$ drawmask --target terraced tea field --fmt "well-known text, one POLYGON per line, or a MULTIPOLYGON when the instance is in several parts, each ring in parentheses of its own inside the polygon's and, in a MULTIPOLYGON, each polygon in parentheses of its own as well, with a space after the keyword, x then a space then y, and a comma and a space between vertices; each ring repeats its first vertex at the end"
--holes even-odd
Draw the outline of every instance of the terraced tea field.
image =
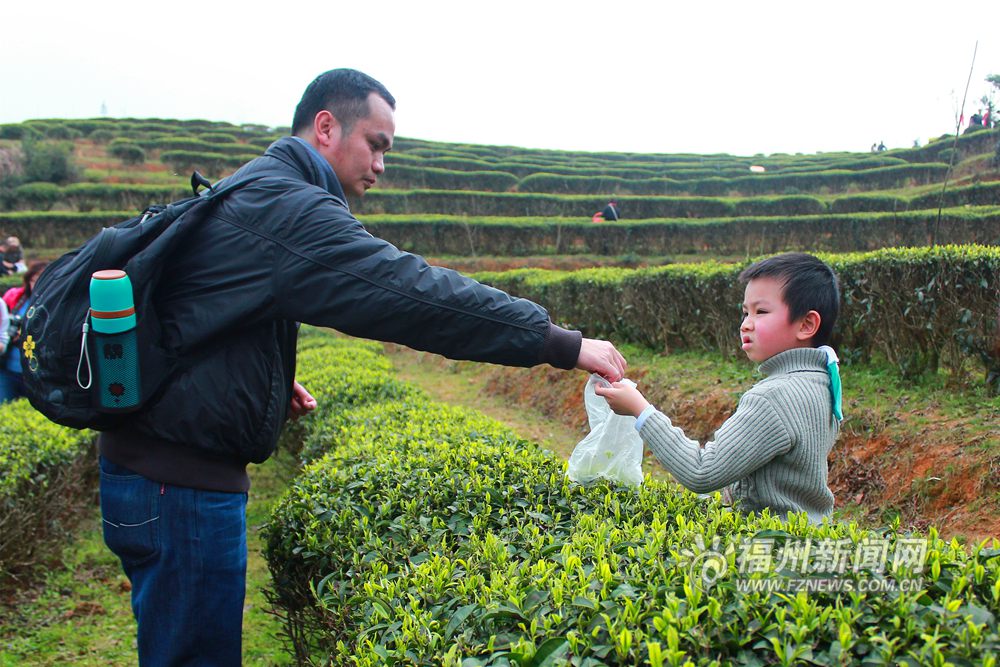
MULTIPOLYGON (((1000 341, 997 330, 1000 280, 1000 172, 993 165, 998 132, 985 130, 915 148, 878 153, 752 156, 562 152, 397 139, 380 184, 350 207, 370 232, 399 246, 546 306, 554 321, 620 344, 647 395, 691 434, 707 440, 756 376, 735 345, 741 294, 733 285, 736 273, 753 258, 792 249, 818 253, 838 271, 843 287, 844 311, 834 345, 842 355, 846 420, 829 462, 837 519, 853 537, 885 530, 897 541, 910 529, 960 540, 934 544, 948 578, 926 597, 899 597, 893 613, 869 596, 864 604, 886 633, 893 615, 917 614, 928 623, 886 648, 873 637, 850 634, 856 623, 835 600, 821 613, 796 598, 763 598, 748 605, 760 625, 745 632, 754 641, 724 648, 728 660, 796 661, 788 646, 811 641, 819 660, 847 663, 866 657, 928 665, 940 656, 996 656, 996 557, 968 556, 974 542, 1000 536, 1000 341), (947 620, 961 607, 981 622, 977 634, 947 620), (619 202, 621 221, 591 222, 611 198, 619 202), (775 604, 802 621, 795 633, 771 616, 775 604), (939 643, 918 648, 920 630, 934 635, 939 643)), ((460 574, 454 560, 471 558, 459 531, 447 538, 434 516, 422 517, 372 474, 365 487, 402 507, 399 520, 378 540, 343 521, 332 539, 359 539, 369 547, 372 561, 341 565, 348 570, 375 562, 403 573, 396 583, 366 573, 366 601, 353 608, 331 587, 301 615, 286 610, 287 627, 309 646, 334 654, 345 640, 364 664, 380 664, 411 649, 436 660, 485 655, 490 631, 508 642, 496 650, 522 664, 545 664, 544 656, 588 655, 607 664, 683 664, 680 655, 708 665, 686 634, 696 602, 655 622, 685 596, 659 589, 630 597, 643 611, 629 610, 608 585, 638 587, 641 556, 626 555, 657 530, 678 541, 694 535, 684 516, 710 522, 718 536, 774 529, 766 520, 745 528, 691 503, 690 495, 656 481, 642 498, 575 496, 553 479, 544 494, 572 525, 549 513, 535 489, 506 499, 540 504, 516 531, 485 517, 503 508, 470 500, 485 527, 480 575, 511 566, 526 588, 533 562, 538 580, 555 581, 548 567, 574 568, 570 556, 621 568, 616 575, 587 570, 585 585, 566 601, 548 584, 510 591, 510 605, 500 604, 498 588, 474 594, 467 589, 433 601, 424 587, 460 574), (376 549, 400 539, 400 530, 425 547, 443 539, 441 554, 376 549), (609 560, 581 525, 608 531, 625 546, 609 560), (559 551, 531 553, 531 530, 558 537, 559 551), (313 634, 344 617, 370 631, 313 634), (623 502, 645 523, 616 524, 611 507, 623 502), (493 541, 509 538, 511 557, 535 557, 512 566, 493 541), (396 601, 409 595, 428 603, 410 616, 396 601), (654 503, 670 505, 668 531, 654 503)), ((151 119, 52 120, 0 127, 0 233, 19 236, 30 258, 53 258, 147 205, 187 196, 192 168, 217 179, 264 150, 283 130, 216 122, 151 119), (10 180, 26 137, 37 145, 70 145, 76 178, 60 183, 10 180)), ((432 396, 501 418, 516 433, 551 421, 560 436, 546 445, 564 458, 585 430, 581 374, 472 366, 387 347, 401 378, 432 396)), ((426 408, 407 385, 383 378, 389 362, 372 358, 384 393, 361 412, 336 416, 340 392, 370 392, 369 383, 328 390, 338 441, 378 467, 385 464, 358 424, 379 422, 380 434, 405 450, 415 436, 390 430, 412 418, 412 428, 444 431, 457 443, 484 436, 484 455, 468 450, 477 467, 481 456, 531 460, 527 475, 545 480, 552 462, 525 453, 499 425, 475 422, 474 434, 441 426, 445 408, 426 408)), ((281 550, 315 538, 294 502, 283 505, 283 520, 302 532, 271 533, 271 569, 288 572, 301 596, 326 575, 281 550)), ((287 437, 316 460, 330 447, 331 430, 294 428, 287 437)), ((324 360, 341 358, 310 338, 303 348, 302 373, 329 382, 324 360)), ((313 469, 297 491, 306 505, 317 479, 337 485, 346 463, 335 456, 328 469, 313 469)), ((458 465, 452 454, 419 440, 421 456, 434 465, 458 465)), ((739 625, 729 610, 705 605, 705 617, 739 625)), ((80 443, 69 441, 59 461, 78 460, 80 443)), ((653 480, 669 479, 650 459, 653 480)), ((321 558, 350 559, 334 547, 321 558)), ((664 575, 680 589, 692 582, 664 575)), ((251 586, 270 587, 263 573, 251 586)))

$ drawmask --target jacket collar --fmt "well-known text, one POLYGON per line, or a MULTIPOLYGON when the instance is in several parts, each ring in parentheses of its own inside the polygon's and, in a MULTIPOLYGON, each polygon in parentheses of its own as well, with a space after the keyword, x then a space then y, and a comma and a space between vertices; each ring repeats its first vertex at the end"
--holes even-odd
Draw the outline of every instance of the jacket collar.
POLYGON ((323 189, 340 200, 349 208, 346 196, 332 168, 311 146, 301 139, 294 137, 284 137, 272 143, 264 155, 275 158, 292 168, 307 182, 323 189))

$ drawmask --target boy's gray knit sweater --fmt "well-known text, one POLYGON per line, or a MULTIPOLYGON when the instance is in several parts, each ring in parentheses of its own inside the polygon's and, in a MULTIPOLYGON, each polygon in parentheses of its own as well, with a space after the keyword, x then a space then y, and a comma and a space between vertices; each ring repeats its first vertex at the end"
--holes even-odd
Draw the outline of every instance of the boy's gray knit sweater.
POLYGON ((833 416, 826 353, 815 348, 796 348, 772 356, 759 367, 765 377, 742 396, 736 412, 715 432, 715 439, 701 448, 698 442, 690 439, 661 412, 652 413, 642 425, 640 435, 675 479, 693 492, 705 493, 729 486, 735 505, 744 511, 758 511, 767 508, 782 517, 788 512, 807 511, 811 523, 831 514, 834 497, 827 485, 827 457, 839 432, 839 421, 833 416))

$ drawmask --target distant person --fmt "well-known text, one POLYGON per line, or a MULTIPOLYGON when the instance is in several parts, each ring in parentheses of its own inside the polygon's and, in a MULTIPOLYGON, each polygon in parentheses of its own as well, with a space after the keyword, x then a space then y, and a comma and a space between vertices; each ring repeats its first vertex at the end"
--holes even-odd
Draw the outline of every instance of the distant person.
POLYGON ((611 200, 601 211, 603 218, 608 221, 618 221, 620 218, 620 211, 616 200, 611 200))
POLYGON ((877 151, 878 145, 877 143, 874 143, 871 145, 870 152, 874 153, 877 151))
POLYGON ((4 241, 2 259, 4 270, 4 274, 23 273, 27 272, 27 267, 24 261, 24 255, 22 246, 18 238, 14 236, 10 236, 4 241))
POLYGON ((602 210, 595 213, 592 217, 592 223, 598 223, 608 221, 616 221, 620 219, 620 214, 616 200, 611 200, 602 210))
POLYGON ((2 299, 9 312, 8 340, 4 354, 0 359, 0 402, 6 402, 24 396, 21 361, 18 349, 20 341, 19 334, 20 325, 28 306, 28 302, 38 278, 47 266, 47 262, 33 262, 24 274, 22 286, 9 289, 4 294, 2 299))
POLYGON ((971 127, 975 126, 979 126, 983 124, 982 110, 980 110, 971 116, 969 126, 971 127))
POLYGON ((989 109, 987 109, 983 116, 982 125, 987 128, 991 128, 991 113, 989 109))
POLYGON ((788 512, 805 512, 814 524, 831 515, 834 497, 828 486, 828 455, 838 435, 842 416, 840 404, 840 380, 834 351, 826 345, 838 315, 840 302, 838 281, 832 269, 814 256, 803 253, 788 253, 763 260, 745 269, 738 278, 746 284, 740 333, 743 350, 765 377, 741 397, 736 412, 715 432, 714 439, 703 446, 690 438, 664 414, 656 410, 635 387, 619 382, 594 388, 597 394, 605 397, 615 413, 637 417, 635 427, 656 456, 679 483, 698 494, 723 490, 736 507, 745 512, 768 510, 782 517, 788 512))

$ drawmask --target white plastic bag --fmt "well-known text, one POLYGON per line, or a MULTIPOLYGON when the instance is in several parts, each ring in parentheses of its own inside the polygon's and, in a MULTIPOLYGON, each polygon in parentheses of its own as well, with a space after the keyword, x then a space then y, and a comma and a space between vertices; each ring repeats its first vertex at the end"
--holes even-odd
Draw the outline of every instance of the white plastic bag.
MULTIPOLYGON (((591 431, 575 448, 569 460, 567 474, 572 481, 586 483, 602 478, 633 486, 641 485, 643 478, 642 469, 643 443, 635 427, 635 417, 618 415, 613 412, 605 399, 595 393, 594 388, 597 384, 607 384, 606 380, 592 373, 584 389, 584 399, 591 431)), ((622 380, 629 385, 636 386, 629 380, 622 380)))

